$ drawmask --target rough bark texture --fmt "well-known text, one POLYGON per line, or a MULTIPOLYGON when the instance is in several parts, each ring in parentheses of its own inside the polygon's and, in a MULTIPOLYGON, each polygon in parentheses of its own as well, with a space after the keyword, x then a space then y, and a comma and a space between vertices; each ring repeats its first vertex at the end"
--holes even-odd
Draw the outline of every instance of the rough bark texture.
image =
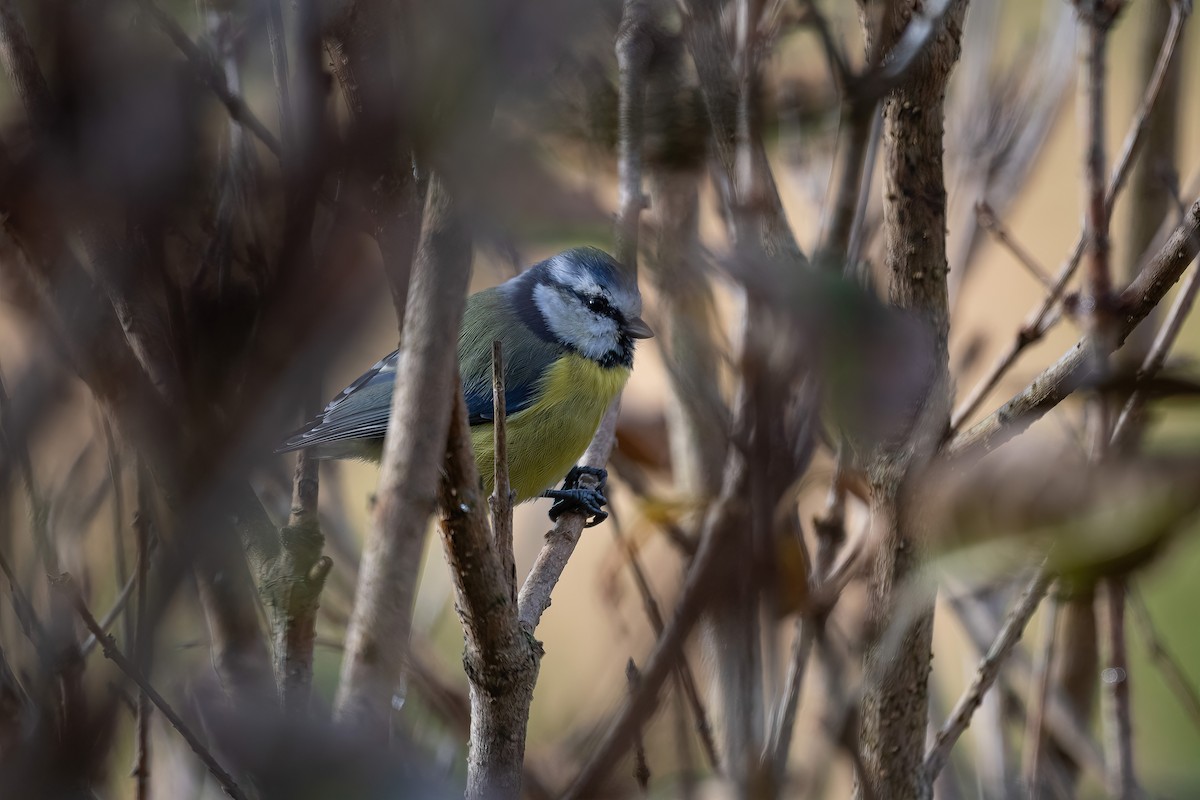
POLYGON ((517 604, 508 588, 510 576, 493 543, 488 521, 489 513, 474 459, 465 404, 460 390, 450 422, 443 479, 439 488, 440 527, 445 553, 453 578, 456 596, 455 607, 461 620, 466 645, 463 662, 470 683, 471 724, 466 797, 470 800, 516 800, 520 795, 528 718, 542 650, 530 632, 523 632, 517 622, 517 604))
POLYGON ((434 177, 429 188, 425 219, 403 330, 403 342, 396 374, 404 377, 394 389, 391 418, 404 424, 390 425, 384 452, 374 519, 365 547, 336 702, 336 714, 378 736, 386 735, 392 700, 407 651, 412 608, 427 522, 434 509, 440 459, 444 450, 456 377, 456 362, 452 349, 457 339, 468 281, 471 252, 470 241, 440 180, 434 177))
MULTIPOLYGON (((957 59, 967 0, 951 0, 935 38, 918 58, 906 83, 888 96, 885 106, 885 174, 884 229, 890 303, 914 313, 927 328, 935 354, 928 394, 904 440, 886 445, 875 455, 870 471, 873 494, 872 509, 880 544, 869 578, 869 617, 876 639, 866 654, 867 681, 861 708, 861 739, 864 773, 860 775, 859 794, 883 798, 912 798, 929 795, 929 786, 921 779, 928 711, 928 678, 931 667, 932 591, 918 588, 915 600, 907 591, 918 581, 919 557, 907 507, 906 478, 932 454, 949 424, 951 396, 947 350, 948 312, 946 241, 946 195, 943 172, 943 106, 946 83, 957 59), (914 601, 919 610, 909 614, 914 601), (903 632, 891 628, 904 624, 903 632)), ((894 4, 889 28, 899 31, 914 11, 912 1, 894 4)))

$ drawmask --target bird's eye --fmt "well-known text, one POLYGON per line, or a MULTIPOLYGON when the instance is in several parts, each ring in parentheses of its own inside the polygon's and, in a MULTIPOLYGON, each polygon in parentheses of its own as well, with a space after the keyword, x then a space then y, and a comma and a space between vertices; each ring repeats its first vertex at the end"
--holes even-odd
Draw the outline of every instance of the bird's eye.
POLYGON ((610 307, 608 302, 604 297, 598 296, 588 297, 585 303, 587 308, 594 313, 605 313, 610 307))

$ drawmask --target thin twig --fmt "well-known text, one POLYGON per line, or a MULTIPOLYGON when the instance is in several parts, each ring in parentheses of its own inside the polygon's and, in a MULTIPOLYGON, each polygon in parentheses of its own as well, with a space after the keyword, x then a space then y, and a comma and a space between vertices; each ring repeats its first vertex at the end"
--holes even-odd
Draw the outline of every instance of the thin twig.
POLYGON ((512 495, 510 485, 506 436, 507 417, 502 342, 496 339, 492 344, 493 432, 494 460, 493 492, 488 501, 491 510, 493 538, 511 598, 515 602, 517 598, 517 592, 513 529, 512 495))
MULTIPOLYGON (((989 373, 980 380, 952 416, 951 433, 955 432, 971 417, 1028 346, 1040 340, 1050 326, 1046 324, 1081 260, 1088 241, 1087 230, 1080 233, 1069 256, 1055 277, 1053 287, 1026 319, 1009 348, 994 364, 989 373)), ((1161 93, 1166 68, 1174 56, 1179 39, 1179 30, 1164 40, 1158 63, 1162 65, 1162 70, 1156 69, 1153 78, 1147 86, 1125 139, 1119 159, 1115 165, 1104 199, 1105 207, 1109 213, 1124 183, 1125 176, 1141 144, 1151 114, 1161 93)))
POLYGON ((708 599, 714 576, 729 552, 742 517, 740 505, 747 490, 747 475, 744 462, 736 449, 731 449, 721 493, 706 515, 697 552, 689 569, 679 601, 672 616, 648 657, 643 661, 642 678, 637 689, 610 722, 600 740, 592 749, 587 760, 563 796, 564 800, 586 796, 609 772, 629 743, 633 732, 644 723, 657 706, 659 692, 678 662, 685 641, 697 622, 708 599))
POLYGON ((1015 238, 1002 222, 998 219, 990 205, 984 201, 979 201, 975 207, 978 223, 982 229, 992 234, 1042 286, 1048 290, 1053 290, 1053 284, 1047 272, 1037 261, 1015 238))
POLYGON ((217 97, 224 106, 232 119, 244 127, 263 143, 272 154, 282 159, 284 151, 279 140, 253 112, 242 98, 231 90, 213 55, 195 43, 171 16, 162 10, 151 0, 136 0, 143 10, 182 53, 202 81, 217 97))
MULTIPOLYGON (((518 593, 518 618, 521 626, 528 634, 536 631, 541 618, 551 602, 551 596, 581 535, 585 521, 583 513, 568 512, 560 516, 554 528, 546 534, 545 542, 518 593)), ((618 397, 608 409, 592 441, 579 463, 586 466, 601 467, 606 463, 615 444, 615 428, 620 405, 618 397)), ((585 475, 580 478, 581 484, 591 478, 585 475)))
POLYGON ((88 609, 74 581, 69 574, 64 573, 55 579, 55 588, 66 595, 86 627, 98 640, 106 657, 112 661, 123 673, 139 687, 180 734, 228 795, 236 800, 248 800, 247 796, 239 787, 232 777, 220 764, 208 748, 192 731, 135 665, 122 654, 112 637, 105 632, 88 609))
MULTIPOLYGON (((721 774, 721 767, 708 716, 698 690, 693 671, 686 654, 681 654, 678 670, 678 678, 685 697, 695 719, 696 731, 711 768, 716 774, 721 774)), ((645 610, 656 635, 661 638, 665 625, 659 605, 647 578, 637 551, 625 535, 614 516, 610 526, 617 544, 625 553, 645 610)))
MULTIPOLYGON (((138 459, 136 471, 137 503, 133 526, 135 532, 138 558, 134 577, 136 581, 136 612, 134 616, 134 637, 131 648, 132 659, 142 674, 150 674, 152 652, 151 633, 152 629, 148 603, 148 573, 152 542, 150 526, 151 502, 149 474, 142 460, 138 459)), ((139 800, 147 800, 150 796, 150 708, 146 691, 139 691, 136 700, 136 715, 134 737, 134 759, 135 797, 139 800)), ((101 640, 93 634, 94 641, 101 640)))
MULTIPOLYGON (((141 566, 139 562, 135 567, 135 572, 128 577, 110 608, 98 621, 103 631, 108 632, 117 619, 121 616, 138 585, 141 566)), ((98 643, 97 639, 90 634, 80 646, 80 652, 83 657, 87 657, 98 643)), ((128 632, 129 644, 132 644, 136 637, 131 626, 128 632)), ((155 550, 156 540, 152 540, 149 549, 151 556, 155 550)), ((128 620, 136 621, 136 615, 126 614, 124 618, 128 620)))
MULTIPOLYGON (((1138 372, 1139 380, 1150 379, 1161 370, 1193 307, 1200 285, 1200 269, 1193 267, 1180 289, 1138 372)), ((1111 447, 1118 452, 1128 443, 1129 434, 1137 428, 1134 424, 1139 417, 1146 402, 1146 391, 1136 387, 1126 402, 1118 418, 1111 437, 1111 447)))
POLYGON ((1006 659, 1019 642, 1025 628, 1047 591, 1053 579, 1043 566, 1038 571, 1010 611, 995 640, 982 660, 971 683, 958 701, 946 722, 938 732, 933 745, 925 756, 924 767, 926 781, 932 783, 948 761, 952 748, 970 723, 973 714, 998 676, 1006 659))
POLYGON ((1134 157, 1143 142, 1148 129, 1148 122, 1163 88, 1178 45, 1184 29, 1184 23, 1191 10, 1191 0, 1168 0, 1171 7, 1171 19, 1150 79, 1134 117, 1135 123, 1128 131, 1108 182, 1109 187, 1105 200, 1106 212, 1111 215, 1117 196, 1123 187, 1134 162, 1134 157))
POLYGON ((1132 800, 1138 795, 1133 760, 1133 740, 1128 658, 1125 627, 1125 581, 1123 577, 1112 576, 1104 581, 1102 594, 1103 602, 1103 621, 1106 635, 1104 639, 1107 649, 1107 664, 1101 674, 1103 690, 1102 703, 1105 719, 1104 732, 1108 790, 1111 797, 1123 800, 1132 800))
MULTIPOLYGON (((634 777, 643 795, 647 793, 651 776, 647 760, 643 733, 639 727, 634 736, 634 756, 635 760, 634 777)), ((626 676, 630 692, 636 691, 640 678, 640 674, 633 659, 629 657, 626 668, 626 676)))
POLYGON ((1178 662, 1167 648, 1159 634, 1143 598, 1138 591, 1131 589, 1128 594, 1129 607, 1137 620, 1136 627, 1145 643, 1152 663, 1160 670, 1166 682, 1175 695, 1183 710, 1196 728, 1200 731, 1200 694, 1190 680, 1178 662))
MULTIPOLYGON (((1056 362, 1036 377, 1029 386, 975 425, 952 436, 944 447, 945 453, 952 457, 979 450, 993 449, 1022 431, 1091 378, 1091 365, 1086 357, 1088 340, 1086 336, 1056 362)), ((1114 302, 1123 311, 1116 321, 1118 345, 1163 298, 1200 250, 1200 199, 1196 199, 1184 219, 1136 278, 1114 302)))
POLYGON ((1027 709, 1023 757, 1026 790, 1031 798, 1036 798, 1042 784, 1043 753, 1045 716, 1050 686, 1051 666, 1053 660, 1060 606, 1057 599, 1052 599, 1045 613, 1041 646, 1038 650, 1033 666, 1030 696, 1027 709))

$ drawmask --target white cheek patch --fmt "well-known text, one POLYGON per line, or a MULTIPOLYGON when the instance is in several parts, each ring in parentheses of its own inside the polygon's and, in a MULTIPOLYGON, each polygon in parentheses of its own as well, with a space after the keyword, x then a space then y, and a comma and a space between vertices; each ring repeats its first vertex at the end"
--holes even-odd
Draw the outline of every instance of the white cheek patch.
POLYGON ((551 331, 557 338, 573 347, 587 357, 598 360, 619 347, 619 332, 615 320, 590 312, 574 297, 566 294, 551 286, 540 284, 534 288, 533 299, 551 331))

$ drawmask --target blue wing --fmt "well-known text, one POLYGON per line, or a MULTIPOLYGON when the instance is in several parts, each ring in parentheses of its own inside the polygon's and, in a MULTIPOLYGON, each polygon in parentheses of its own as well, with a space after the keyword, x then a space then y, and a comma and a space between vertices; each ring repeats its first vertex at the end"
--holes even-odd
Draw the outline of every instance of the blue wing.
POLYGON ((347 440, 383 438, 390 414, 391 396, 399 350, 387 355, 335 397, 319 415, 286 440, 276 452, 285 452, 347 440))
MULTIPOLYGON (((545 372, 562 353, 561 347, 533 334, 494 288, 469 297, 459 344, 460 370, 470 425, 490 424, 494 419, 491 374, 491 347, 493 339, 500 338, 505 363, 506 413, 512 415, 533 405, 545 372), (488 325, 472 324, 484 306, 489 308, 488 325)), ((313 447, 318 457, 341 457, 347 449, 341 445, 357 440, 383 439, 390 416, 391 400, 399 352, 393 351, 347 387, 314 419, 288 439, 277 452, 284 452, 313 447)))

